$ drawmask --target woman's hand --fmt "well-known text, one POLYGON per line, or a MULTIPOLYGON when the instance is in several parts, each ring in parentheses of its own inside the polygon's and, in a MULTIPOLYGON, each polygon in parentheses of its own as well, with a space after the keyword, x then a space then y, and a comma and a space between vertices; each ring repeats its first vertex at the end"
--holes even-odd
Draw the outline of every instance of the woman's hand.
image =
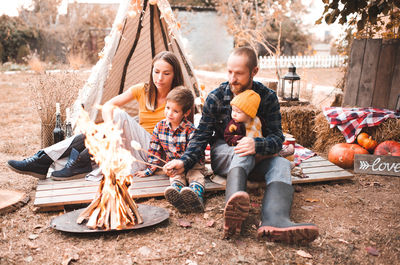
POLYGON ((254 138, 248 137, 244 137, 237 142, 238 143, 234 148, 235 153, 239 155, 240 157, 249 155, 253 155, 256 153, 255 150, 255 142, 254 138))
POLYGON ((138 171, 134 173, 134 176, 137 177, 141 178, 146 177, 148 176, 145 174, 145 171, 138 171))
POLYGON ((178 175, 182 175, 184 172, 184 164, 182 160, 175 159, 171 161, 164 165, 163 169, 169 177, 172 177, 178 175))

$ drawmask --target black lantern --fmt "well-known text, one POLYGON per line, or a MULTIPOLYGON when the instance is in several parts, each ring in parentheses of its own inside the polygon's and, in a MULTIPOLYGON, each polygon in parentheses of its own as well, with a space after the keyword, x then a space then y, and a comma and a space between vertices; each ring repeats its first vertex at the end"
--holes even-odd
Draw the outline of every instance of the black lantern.
POLYGON ((296 74, 296 67, 292 64, 290 68, 289 66, 288 72, 283 78, 281 84, 281 96, 282 96, 284 100, 294 101, 295 100, 299 100, 300 86, 300 78, 301 77, 296 74))

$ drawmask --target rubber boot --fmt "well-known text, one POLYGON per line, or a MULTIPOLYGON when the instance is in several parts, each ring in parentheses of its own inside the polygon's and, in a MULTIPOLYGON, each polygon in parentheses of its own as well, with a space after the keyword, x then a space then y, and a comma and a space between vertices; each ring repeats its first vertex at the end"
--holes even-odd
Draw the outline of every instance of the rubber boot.
POLYGON ((51 179, 63 181, 64 180, 69 180, 81 178, 85 177, 88 173, 92 171, 91 160, 90 155, 87 148, 80 153, 76 149, 72 149, 69 159, 66 164, 64 168, 58 171, 53 171, 51 175, 51 179))
POLYGON ((224 210, 224 238, 228 238, 236 234, 240 234, 241 229, 243 221, 247 218, 249 212, 250 202, 249 196, 246 191, 246 187, 247 175, 244 169, 240 167, 237 167, 232 169, 228 172, 226 184, 226 204, 224 210))
POLYGON ((10 169, 21 174, 25 174, 30 175, 39 179, 45 179, 50 166, 54 161, 42 150, 41 150, 31 157, 24 159, 21 161, 14 160, 10 160, 6 163, 10 169))
POLYGON ((290 221, 290 214, 292 203, 294 189, 293 189, 292 185, 282 182, 273 182, 267 185, 263 200, 262 209, 262 223, 257 233, 259 238, 266 237, 267 240, 288 243, 300 244, 309 243, 315 240, 318 236, 318 229, 316 225, 309 223, 301 223, 297 224, 290 221))

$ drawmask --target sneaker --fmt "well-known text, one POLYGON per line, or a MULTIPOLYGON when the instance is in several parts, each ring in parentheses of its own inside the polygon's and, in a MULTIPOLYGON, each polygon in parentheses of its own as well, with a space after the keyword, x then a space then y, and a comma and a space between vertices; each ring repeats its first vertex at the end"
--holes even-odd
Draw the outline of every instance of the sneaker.
POLYGON ((58 171, 53 171, 51 174, 51 179, 59 181, 77 179, 85 177, 87 173, 92 172, 92 167, 91 163, 90 156, 87 149, 86 149, 80 153, 76 149, 72 148, 69 158, 64 168, 58 171))
POLYGON ((9 160, 7 163, 8 167, 12 170, 18 173, 30 175, 37 178, 42 180, 45 179, 49 168, 53 161, 43 150, 41 150, 31 157, 21 160, 23 161, 9 160))
POLYGON ((224 238, 228 238, 236 234, 240 234, 241 229, 243 221, 247 218, 249 212, 250 204, 250 199, 248 193, 243 191, 238 191, 231 196, 227 202, 224 209, 224 238))
POLYGON ((183 186, 182 184, 175 182, 170 185, 172 186, 167 187, 164 192, 164 195, 167 201, 172 204, 175 208, 177 208, 179 212, 185 212, 186 210, 185 204, 181 196, 180 192, 183 186))
POLYGON ((204 210, 203 196, 204 192, 204 187, 200 184, 195 183, 191 183, 189 187, 185 187, 180 191, 183 200, 188 211, 193 212, 203 212, 204 210))

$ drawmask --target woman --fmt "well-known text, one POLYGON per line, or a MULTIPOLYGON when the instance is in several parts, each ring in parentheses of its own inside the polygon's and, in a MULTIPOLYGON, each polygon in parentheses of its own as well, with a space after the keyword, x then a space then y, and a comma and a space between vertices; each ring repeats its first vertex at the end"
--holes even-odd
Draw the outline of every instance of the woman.
MULTIPOLYGON (((165 51, 156 55, 153 59, 149 83, 143 83, 132 86, 123 93, 111 99, 105 103, 102 109, 103 120, 106 121, 114 120, 114 122, 119 121, 123 130, 124 147, 132 152, 136 159, 147 160, 147 154, 143 151, 134 150, 129 144, 133 140, 139 142, 144 150, 148 149, 151 137, 152 130, 158 122, 165 118, 164 109, 168 92, 173 88, 184 84, 182 72, 178 59, 173 53, 165 51), (118 108, 134 100, 139 103, 139 122, 118 108)), ((39 151, 33 156, 21 161, 9 160, 8 165, 11 169, 19 173, 31 175, 40 179, 45 179, 49 168, 53 163, 61 158, 69 156, 69 160, 62 170, 52 172, 51 178, 55 180, 68 180, 83 177, 92 170, 91 161, 88 151, 84 145, 84 135, 77 135, 39 151)), ((132 166, 137 170, 142 170, 145 166, 139 162, 132 166)))

